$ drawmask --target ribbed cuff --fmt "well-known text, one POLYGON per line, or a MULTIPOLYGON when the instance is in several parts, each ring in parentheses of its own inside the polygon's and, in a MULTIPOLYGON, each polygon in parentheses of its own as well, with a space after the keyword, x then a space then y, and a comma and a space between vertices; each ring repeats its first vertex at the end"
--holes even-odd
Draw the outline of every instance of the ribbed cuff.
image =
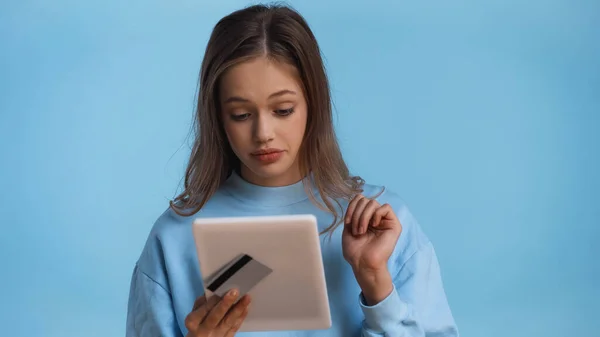
POLYGON ((408 307, 400 298, 394 285, 392 292, 384 300, 373 306, 368 306, 362 294, 359 296, 359 300, 361 308, 365 317, 365 323, 367 328, 372 331, 379 334, 391 331, 404 319, 408 313, 408 307))

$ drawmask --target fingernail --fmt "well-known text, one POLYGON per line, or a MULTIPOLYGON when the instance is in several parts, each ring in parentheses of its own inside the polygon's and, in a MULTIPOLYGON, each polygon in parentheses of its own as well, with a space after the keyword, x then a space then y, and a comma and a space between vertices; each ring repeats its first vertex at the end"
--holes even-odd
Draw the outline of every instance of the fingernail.
POLYGON ((231 290, 229 292, 230 297, 231 296, 236 296, 238 295, 238 291, 235 289, 231 290))

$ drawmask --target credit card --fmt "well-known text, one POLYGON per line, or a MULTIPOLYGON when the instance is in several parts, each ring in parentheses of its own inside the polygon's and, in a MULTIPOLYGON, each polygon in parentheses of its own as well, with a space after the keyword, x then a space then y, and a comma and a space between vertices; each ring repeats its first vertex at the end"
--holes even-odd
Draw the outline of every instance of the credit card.
POLYGON ((272 272, 270 268, 244 253, 242 256, 235 259, 229 263, 216 274, 208 284, 207 289, 222 298, 229 290, 234 288, 238 289, 240 297, 247 293, 272 272))

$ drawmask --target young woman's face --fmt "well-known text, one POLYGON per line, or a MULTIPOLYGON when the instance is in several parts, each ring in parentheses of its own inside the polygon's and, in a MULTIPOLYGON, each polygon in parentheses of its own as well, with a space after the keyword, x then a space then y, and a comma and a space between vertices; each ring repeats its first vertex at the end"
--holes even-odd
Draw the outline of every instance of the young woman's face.
POLYGON ((298 154, 307 124, 307 105, 296 69, 290 65, 260 57, 239 64, 229 69, 223 76, 220 82, 220 103, 225 133, 234 152, 241 161, 241 175, 252 183, 265 186, 282 186, 295 183, 302 178, 299 167, 298 154))

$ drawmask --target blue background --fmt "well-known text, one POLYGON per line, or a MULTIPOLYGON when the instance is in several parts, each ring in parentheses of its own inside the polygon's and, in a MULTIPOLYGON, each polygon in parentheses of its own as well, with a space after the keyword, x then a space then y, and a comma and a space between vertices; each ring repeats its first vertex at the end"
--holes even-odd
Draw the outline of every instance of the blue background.
MULTIPOLYGON (((600 2, 579 0, 493 1, 456 1, 292 1, 312 25, 325 55, 336 106, 336 124, 346 160, 354 171, 373 183, 384 184, 403 196, 435 244, 440 258, 448 297, 463 337, 599 336, 600 326, 599 247, 600 227, 600 2)), ((188 135, 200 62, 211 29, 219 18, 249 3, 245 1, 51 1, 3 1, 0 7, 0 264, 0 319, 4 336, 123 336, 130 274, 152 224, 178 190, 189 150, 188 135)))

